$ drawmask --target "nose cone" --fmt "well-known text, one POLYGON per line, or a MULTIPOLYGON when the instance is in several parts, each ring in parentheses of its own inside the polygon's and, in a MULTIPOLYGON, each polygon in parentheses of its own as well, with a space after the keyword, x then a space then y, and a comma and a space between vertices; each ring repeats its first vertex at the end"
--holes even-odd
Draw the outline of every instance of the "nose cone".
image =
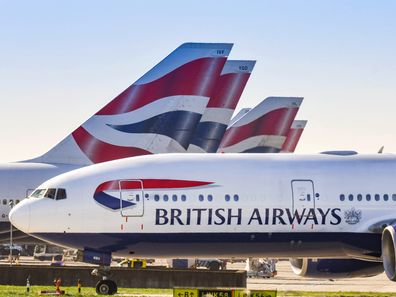
POLYGON ((26 233, 28 233, 30 225, 30 206, 27 200, 29 199, 24 199, 24 200, 14 207, 12 209, 9 214, 9 218, 11 223, 18 229, 26 233))

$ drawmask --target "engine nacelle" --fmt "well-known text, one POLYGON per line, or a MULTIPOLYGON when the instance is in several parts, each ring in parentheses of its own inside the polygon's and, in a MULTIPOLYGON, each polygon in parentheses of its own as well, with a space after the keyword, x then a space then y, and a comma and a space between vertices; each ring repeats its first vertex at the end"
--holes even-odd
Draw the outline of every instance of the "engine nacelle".
POLYGON ((396 246, 395 237, 395 227, 393 226, 389 226, 384 229, 384 230, 382 234, 382 254, 383 266, 386 274, 389 279, 393 281, 396 281, 396 265, 395 254, 396 254, 395 250, 396 246))
POLYGON ((301 259, 290 259, 290 262, 293 272, 298 275, 304 277, 327 279, 345 278, 364 277, 368 277, 380 274, 384 271, 383 266, 381 262, 372 262, 354 259, 319 259, 315 260, 305 258, 301 259))

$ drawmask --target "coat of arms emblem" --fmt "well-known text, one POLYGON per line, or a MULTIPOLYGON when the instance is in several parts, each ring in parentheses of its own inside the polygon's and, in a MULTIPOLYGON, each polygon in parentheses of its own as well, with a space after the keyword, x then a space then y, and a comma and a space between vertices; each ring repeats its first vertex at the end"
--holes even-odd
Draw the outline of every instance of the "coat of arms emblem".
POLYGON ((344 216, 346 223, 350 224, 351 225, 359 223, 362 217, 362 211, 360 210, 356 210, 355 208, 351 208, 353 209, 347 210, 344 212, 344 216))

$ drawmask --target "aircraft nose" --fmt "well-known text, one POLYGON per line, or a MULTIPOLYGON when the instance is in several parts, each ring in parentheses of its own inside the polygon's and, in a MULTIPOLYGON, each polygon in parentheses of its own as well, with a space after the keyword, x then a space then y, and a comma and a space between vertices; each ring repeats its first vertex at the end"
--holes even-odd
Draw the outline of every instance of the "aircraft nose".
POLYGON ((14 207, 12 209, 9 214, 9 219, 13 226, 14 226, 18 229, 26 233, 29 231, 30 221, 30 207, 29 203, 25 203, 27 199, 24 199, 24 200, 14 207))

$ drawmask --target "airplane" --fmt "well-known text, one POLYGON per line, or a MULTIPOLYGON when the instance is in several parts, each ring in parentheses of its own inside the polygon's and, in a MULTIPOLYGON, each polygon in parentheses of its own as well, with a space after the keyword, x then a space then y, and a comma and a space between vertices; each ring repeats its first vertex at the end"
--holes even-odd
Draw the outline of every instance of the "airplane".
POLYGON ((232 60, 227 60, 212 96, 198 125, 188 148, 188 152, 203 153, 215 153, 217 150, 232 116, 253 69, 256 61, 232 60))
MULTIPOLYGON (((110 265, 111 255, 148 258, 155 257, 198 257, 205 258, 252 257, 291 258, 291 264, 297 275, 322 278, 370 276, 385 272, 390 280, 396 281, 395 242, 396 220, 392 205, 396 202, 396 189, 392 178, 396 173, 396 156, 382 154, 368 155, 331 153, 311 155, 279 154, 231 154, 185 154, 151 155, 112 161, 75 170, 58 176, 40 185, 31 196, 12 209, 10 219, 14 226, 38 238, 55 244, 80 250, 81 259, 93 264, 110 265), (60 199, 46 197, 48 191, 60 193, 60 199)), ((97 283, 97 291, 111 294, 117 291, 116 283, 110 279, 103 279, 97 283)))
POLYGON ((293 153, 295 150, 303 132, 306 126, 307 122, 306 120, 294 120, 292 124, 286 137, 286 139, 281 149, 282 154, 283 153, 293 153))
POLYGON ((268 97, 259 104, 231 124, 226 131, 217 152, 226 153, 271 153, 279 152, 286 138, 286 136, 294 119, 303 99, 299 97, 268 97))
MULTIPOLYGON (((10 202, 15 204, 29 195, 38 185, 52 177, 81 167, 116 159, 148 154, 175 152, 186 152, 190 140, 212 94, 216 83, 220 75, 232 46, 228 43, 185 43, 180 46, 114 99, 44 155, 30 160, 5 164, 0 165, 0 237, 8 239, 10 202)), ((14 234, 14 236, 24 238, 24 234, 14 234)))

